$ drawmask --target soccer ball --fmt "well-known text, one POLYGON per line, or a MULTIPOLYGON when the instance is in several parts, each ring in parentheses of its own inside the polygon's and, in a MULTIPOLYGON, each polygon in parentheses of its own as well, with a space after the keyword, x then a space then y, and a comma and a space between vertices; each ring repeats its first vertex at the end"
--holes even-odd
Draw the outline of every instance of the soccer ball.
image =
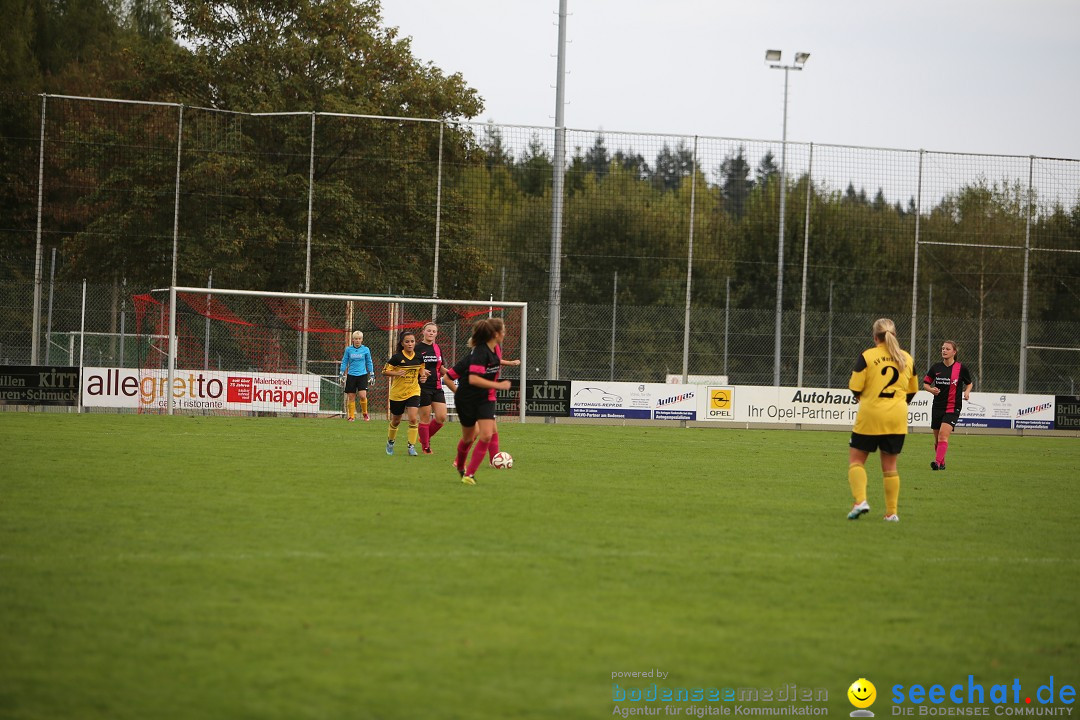
POLYGON ((513 458, 508 452, 497 452, 492 459, 492 466, 496 469, 508 469, 512 467, 513 463, 513 458))

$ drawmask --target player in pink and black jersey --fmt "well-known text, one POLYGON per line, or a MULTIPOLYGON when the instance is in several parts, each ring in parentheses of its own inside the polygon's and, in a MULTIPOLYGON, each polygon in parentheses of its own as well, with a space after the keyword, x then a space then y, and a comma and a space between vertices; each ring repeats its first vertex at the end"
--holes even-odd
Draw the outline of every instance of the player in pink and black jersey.
POLYGON ((942 362, 932 365, 923 380, 923 388, 934 396, 932 408, 931 423, 935 439, 935 459, 929 464, 932 470, 944 470, 949 437, 957 422, 964 401, 969 400, 973 383, 973 379, 967 366, 957 360, 958 347, 954 340, 945 340, 941 348, 942 362))
POLYGON ((447 421, 447 407, 442 381, 444 371, 442 350, 436 341, 439 326, 434 322, 427 322, 421 329, 420 335, 421 341, 416 344, 416 352, 423 357, 428 373, 428 379, 420 384, 419 436, 423 454, 431 454, 431 439, 447 421))
POLYGON ((455 465, 465 484, 475 485, 475 474, 488 451, 496 432, 496 390, 505 390, 511 387, 511 381, 499 379, 501 365, 521 362, 502 360, 499 346, 506 328, 500 317, 479 320, 474 326, 470 342, 471 352, 446 373, 451 382, 456 382, 455 405, 462 428, 462 435, 458 445, 455 465), (476 444, 469 459, 469 450, 475 440, 476 444))

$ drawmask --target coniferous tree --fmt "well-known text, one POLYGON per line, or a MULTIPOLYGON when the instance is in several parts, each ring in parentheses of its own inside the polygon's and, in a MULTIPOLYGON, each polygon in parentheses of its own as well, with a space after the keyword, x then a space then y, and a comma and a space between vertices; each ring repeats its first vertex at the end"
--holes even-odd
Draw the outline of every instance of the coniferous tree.
POLYGON ((736 218, 741 218, 745 213, 746 202, 755 183, 750 177, 750 167, 744 155, 744 147, 740 146, 736 154, 725 158, 721 165, 719 173, 724 201, 724 209, 736 218))

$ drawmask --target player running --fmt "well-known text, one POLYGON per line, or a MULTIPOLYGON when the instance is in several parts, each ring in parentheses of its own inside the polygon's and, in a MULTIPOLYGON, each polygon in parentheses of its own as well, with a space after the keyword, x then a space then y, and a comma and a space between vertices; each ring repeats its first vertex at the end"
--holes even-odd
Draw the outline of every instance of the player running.
POLYGON ((504 335, 504 324, 501 318, 482 319, 475 324, 469 345, 473 350, 446 373, 451 382, 456 382, 455 406, 462 429, 462 435, 458 444, 455 465, 464 484, 475 485, 475 474, 488 451, 493 436, 496 432, 496 390, 505 390, 511 387, 511 381, 498 379, 503 362, 497 349, 504 335), (475 439, 476 444, 469 459, 469 450, 475 439))
POLYGON ((941 349, 942 362, 932 365, 923 379, 923 388, 934 396, 932 407, 931 425, 935 440, 935 459, 930 464, 932 471, 944 470, 949 438, 958 421, 963 402, 970 400, 970 393, 973 386, 973 379, 967 366, 957 360, 958 347, 954 340, 944 340, 941 349))
POLYGON ((401 333, 397 346, 397 351, 387 362, 382 373, 386 377, 393 378, 389 392, 390 420, 386 450, 387 455, 393 455, 397 432, 403 413, 408 415, 408 455, 413 456, 418 455, 415 446, 418 436, 418 410, 420 399, 420 383, 427 378, 427 371, 422 357, 415 352, 416 336, 413 331, 407 330, 401 333))
POLYGON ((447 421, 447 407, 442 381, 442 376, 444 371, 442 351, 436 340, 438 329, 436 322, 428 322, 421 328, 420 335, 421 341, 417 343, 415 351, 423 358, 428 374, 427 379, 420 384, 419 427, 419 437, 422 453, 432 454, 430 443, 432 438, 447 421))

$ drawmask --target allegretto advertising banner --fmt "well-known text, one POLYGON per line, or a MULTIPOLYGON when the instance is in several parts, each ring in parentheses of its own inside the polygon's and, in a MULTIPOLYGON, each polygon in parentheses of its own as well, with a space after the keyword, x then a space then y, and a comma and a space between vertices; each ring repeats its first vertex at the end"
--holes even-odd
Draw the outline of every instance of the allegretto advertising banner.
MULTIPOLYGON (((176 369, 171 394, 175 410, 198 410, 202 409, 277 412, 319 412, 320 376, 314 375, 176 369)), ((143 371, 137 369, 85 367, 82 379, 83 405, 90 407, 136 408, 165 408, 169 393, 167 373, 163 370, 143 371)))

